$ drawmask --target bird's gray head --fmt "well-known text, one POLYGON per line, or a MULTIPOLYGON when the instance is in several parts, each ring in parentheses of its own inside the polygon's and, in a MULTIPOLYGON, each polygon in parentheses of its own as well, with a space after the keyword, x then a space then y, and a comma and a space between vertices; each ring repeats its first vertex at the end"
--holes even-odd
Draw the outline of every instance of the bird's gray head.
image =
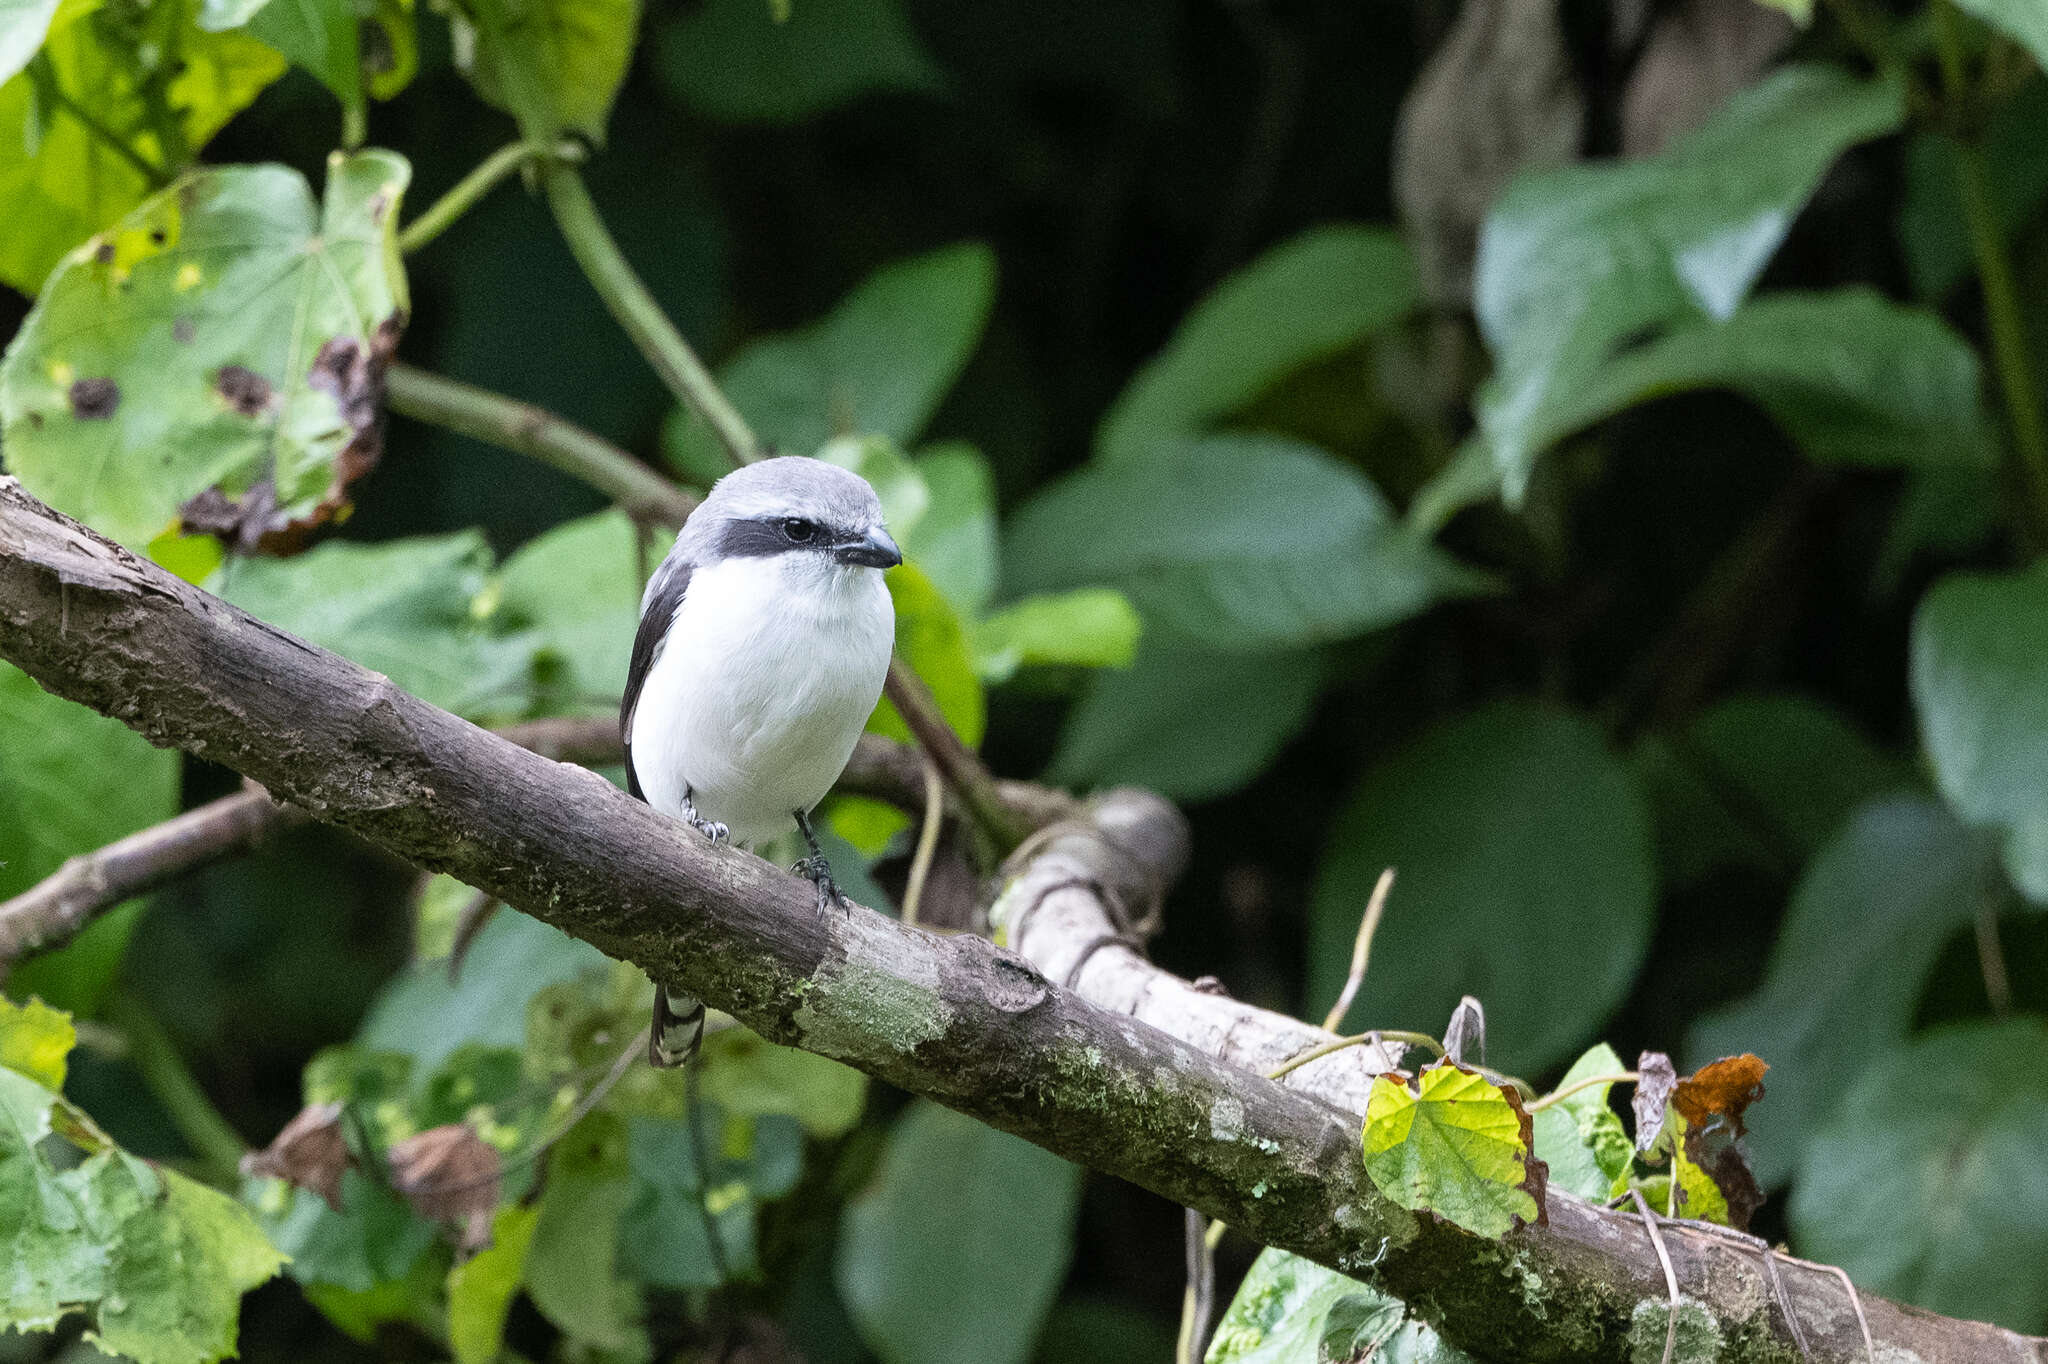
POLYGON ((816 555, 842 565, 887 568, 903 562, 900 550, 885 528, 881 506, 873 488, 860 476, 837 465, 806 457, 776 457, 747 465, 721 478, 689 520, 679 544, 695 563, 708 564, 730 559, 795 554, 816 555))

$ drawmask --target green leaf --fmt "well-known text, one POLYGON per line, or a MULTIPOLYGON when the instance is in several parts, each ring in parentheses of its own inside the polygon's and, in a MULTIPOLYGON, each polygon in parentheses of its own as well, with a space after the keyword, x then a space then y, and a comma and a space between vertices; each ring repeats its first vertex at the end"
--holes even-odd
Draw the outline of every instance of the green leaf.
POLYGON ((1783 12, 1802 28, 1810 25, 1813 16, 1815 0, 1757 0, 1761 5, 1783 12))
POLYGON ((1359 1281, 1284 1251, 1266 1248, 1257 1256, 1216 1327, 1204 1364, 1341 1364, 1370 1360, 1372 1364, 1471 1364, 1470 1357, 1440 1340, 1432 1330, 1418 1322, 1404 1322, 1401 1302, 1359 1281), (1377 1353, 1365 1353, 1377 1341, 1377 1353))
MULTIPOLYGON (((138 28, 111 8, 88 3, 60 4, 43 48, 60 89, 110 127, 135 130, 128 141, 139 154, 160 165, 164 152, 149 124, 142 88, 151 55, 174 49, 182 66, 165 93, 188 147, 198 148, 287 69, 282 56, 244 32, 206 34, 193 25, 195 0, 161 0, 149 7, 138 28)), ((72 117, 39 104, 31 74, 25 71, 0 85, 0 205, 0 281, 33 295, 65 254, 142 202, 151 190, 146 177, 72 117)))
POLYGON ((59 7, 59 0, 0 0, 0 84, 4 84, 24 68, 42 45, 59 7))
POLYGON ((728 123, 786 125, 802 122, 875 91, 936 91, 945 83, 897 0, 804 0, 791 6, 786 19, 778 19, 758 0, 712 0, 667 26, 661 34, 659 70, 679 98, 699 114, 728 123))
POLYGON ((1414 1211, 1430 1211, 1475 1234, 1496 1239, 1541 1216, 1545 1174, 1542 1163, 1534 1158, 1532 1122, 1511 1090, 1503 1090, 1475 1072, 1447 1060, 1424 1068, 1413 1084, 1397 1073, 1377 1075, 1372 1085, 1362 1137, 1366 1172, 1377 1187, 1393 1201, 1414 1211))
POLYGON ((540 682, 548 711, 586 711, 591 701, 617 698, 623 693, 644 583, 641 564, 658 562, 666 547, 655 537, 643 557, 639 533, 626 513, 614 509, 567 521, 527 543, 504 562, 495 612, 508 630, 530 630, 541 649, 540 682))
POLYGON ((259 0, 228 5, 202 0, 201 26, 214 30, 246 23, 248 30, 323 83, 346 107, 360 107, 369 93, 381 99, 391 99, 409 83, 417 68, 417 43, 412 0, 259 0))
POLYGON ((70 1015, 33 998, 21 1005, 0 997, 0 1068, 12 1069, 50 1090, 61 1091, 66 1077, 67 1059, 77 1037, 70 1015))
POLYGON ((112 1145, 55 1091, 20 1071, 0 1066, 0 1261, 11 1268, 0 1288, 0 1328, 48 1331, 70 1310, 89 1310, 95 1325, 86 1338, 142 1364, 202 1364, 234 1354, 241 1295, 275 1275, 282 1259, 235 1202, 175 1172, 160 1170, 112 1145), (71 1159, 52 1159, 57 1133, 76 1150, 71 1159))
POLYGON ((228 565, 214 587, 222 596, 256 616, 385 675, 403 689, 437 706, 472 715, 522 712, 532 688, 531 670, 535 641, 531 636, 499 634, 491 621, 478 619, 475 604, 490 581, 490 552, 480 531, 375 543, 331 542, 296 558, 237 560, 228 565))
POLYGON ((2048 1147, 2048 1028, 2037 1018, 1945 1028, 1887 1052, 1861 1071, 1802 1153, 1789 1213, 1798 1253, 1846 1268, 1861 1287, 1943 1314, 1992 1321, 2025 1333, 2048 1328, 2048 1281, 2038 1271, 2048 1260, 2048 1183, 2042 1176, 2040 1153, 2048 1147))
POLYGON ((2005 866, 2024 896, 2048 906, 2048 563, 2016 575, 1951 575, 1928 592, 1914 618, 1910 683, 1925 743, 1942 794, 1966 822, 2002 831, 2005 866))
POLYGON ((1067 718, 1048 776, 1058 784, 1085 789, 1122 784, 1138 785, 1185 803, 1222 796, 1251 780, 1308 721, 1325 675, 1324 663, 1315 652, 1218 653, 1152 635, 1143 639, 1131 668, 1100 674, 1067 718))
POLYGON ((1313 229, 1277 247, 1223 281, 1187 315, 1166 347, 1139 371, 1106 415, 1097 434, 1096 457, 1107 464, 1121 463, 1199 435, 1252 402, 1293 371, 1400 321, 1418 302, 1418 286, 1409 252, 1396 234, 1383 228, 1332 226, 1313 229))
POLYGON ((857 473, 874 488, 882 507, 885 523, 899 541, 914 535, 930 505, 931 495, 922 473, 897 444, 885 437, 862 437, 840 437, 827 442, 814 453, 817 458, 857 473))
POLYGON ((645 1336, 639 1321, 639 1289, 616 1271, 620 1222, 635 1193, 629 1165, 627 1129, 618 1119, 599 1112, 585 1119, 555 1148, 526 1265, 526 1287, 536 1306, 561 1330, 579 1342, 604 1350, 646 1353, 645 1336))
POLYGON ((810 1136, 826 1141, 847 1134, 859 1121, 866 1100, 866 1077, 860 1072, 816 1054, 770 1044, 747 1029, 736 1027, 705 1037, 698 1079, 703 1097, 736 1117, 787 1116, 797 1119, 810 1136))
POLYGON ((1010 679, 1021 667, 1064 666, 1092 668, 1128 668, 1134 660, 1141 631, 1141 619, 1124 594, 1112 589, 1088 588, 1025 598, 978 622, 972 631, 976 671, 991 685, 1010 679))
MULTIPOLYGON (((1620 1117, 1610 1106, 1611 1083, 1604 1083, 1583 1088, 1534 1114, 1534 1152, 1548 1167, 1550 1187, 1562 1189, 1595 1201, 1606 1201, 1616 1179, 1630 1168, 1634 1146, 1620 1117)), ((1608 1044, 1603 1042, 1586 1051, 1555 1086, 1560 1092, 1594 1076, 1620 1074, 1630 1070, 1608 1044)))
POLYGON ((350 1295, 368 1294, 405 1280, 437 1238, 437 1227, 415 1215, 403 1198, 355 1168, 343 1171, 340 1210, 333 1209, 319 1194, 272 1179, 254 1180, 244 1194, 270 1239, 289 1259, 288 1272, 295 1281, 308 1286, 328 1286, 350 1295))
POLYGON ((871 1184, 849 1203, 841 1223, 835 1274, 842 1298, 871 1348, 888 1364, 949 1364, 970 1358, 981 1364, 1022 1364, 1066 1273, 1080 1189, 1079 1169, 1017 1138, 920 1099, 898 1119, 871 1184))
MULTIPOLYGON (((1975 272, 1968 216, 1963 212, 1959 145, 1950 137, 1931 130, 1912 135, 1906 143, 1904 192, 1899 205, 1898 236, 1916 298, 1936 303, 1975 272)), ((2048 160, 2037 153, 2043 137, 2048 134, 2048 83, 2036 78, 1988 112, 1979 145, 1984 159, 1987 196, 2001 240, 2032 220, 2048 191, 2048 160)))
POLYGON ((1486 581, 1401 525, 1384 498, 1362 475, 1313 448, 1276 437, 1214 436, 1126 463, 1089 465, 1037 494, 1011 519, 1004 549, 1004 581, 1010 591, 1026 593, 1087 585, 1118 586, 1137 604, 1147 624, 1213 648, 1261 651, 1345 638, 1404 620, 1442 599, 1481 591, 1486 581))
POLYGON ((524 1273, 525 1261, 539 1213, 538 1207, 507 1206, 499 1209, 492 1220, 492 1245, 450 1270, 447 1279, 449 1346, 458 1364, 493 1364, 502 1351, 505 1320, 524 1273))
POLYGON ((318 209, 299 174, 278 166, 232 167, 198 173, 151 200, 65 259, 0 363, 0 426, 11 468, 34 494, 128 545, 143 546, 176 520, 252 547, 287 549, 348 506, 347 487, 374 463, 379 449, 381 377, 403 324, 408 299, 391 229, 410 168, 394 153, 371 151, 331 161, 325 203, 318 209))
POLYGON ((743 1279, 758 1276, 754 1246, 756 1209, 764 1191, 755 1187, 757 1173, 766 1173, 775 1193, 786 1192, 801 1166, 802 1131, 788 1118, 724 1120, 716 1106, 705 1106, 695 1120, 702 1125, 709 1187, 699 1179, 697 1149, 686 1120, 632 1118, 628 1143, 635 1194, 620 1223, 621 1270, 628 1278, 667 1289, 714 1289, 729 1277, 743 1279), (718 1229, 719 1251, 713 1254, 706 1218, 718 1229), (784 1168, 756 1171, 756 1154, 784 1168), (766 1132, 780 1133, 784 1140, 759 1141, 766 1132))
MULTIPOLYGON (((931 689, 941 714, 969 746, 979 745, 986 726, 985 699, 965 627, 953 607, 914 564, 905 563, 887 571, 886 580, 894 603, 897 653, 931 689)), ((912 740, 909 731, 891 702, 883 698, 868 722, 867 730, 905 742, 912 740)))
POLYGON ((1863 288, 1818 293, 1781 292, 1749 302, 1724 321, 1700 319, 1617 356, 1575 390, 1558 394, 1529 438, 1536 450, 1646 399, 1701 388, 1730 388, 1754 399, 1817 461, 1858 465, 1992 465, 1997 457, 1980 398, 1980 368, 1973 348, 1932 313, 1896 305, 1863 288))
POLYGON ((2044 70, 2048 70, 2048 9, 2035 0, 1955 0, 1959 7, 2022 44, 2044 70))
POLYGON ((1650 941, 1655 886, 1644 802, 1626 767, 1607 750, 1600 728, 1581 716, 1522 702, 1502 702, 1446 722, 1371 768, 1339 817, 1312 898, 1308 988, 1318 1014, 1341 989, 1361 914, 1381 870, 1392 865, 1399 875, 1373 951, 1363 1026, 1429 1029, 1439 1026, 1465 993, 1479 997, 1487 1010, 1492 1059, 1527 1073, 1561 1060, 1599 1026, 1627 993, 1650 941))
POLYGON ((1740 305, 1827 167, 1846 147, 1896 128, 1902 117, 1901 93, 1894 85, 1859 80, 1832 66, 1794 65, 1735 95, 1707 125, 1659 156, 1623 162, 1586 163, 1519 179, 1495 206, 1482 229, 1475 276, 1475 307, 1498 368, 1477 402, 1479 422, 1510 501, 1519 504, 1535 461, 1554 432, 1554 408, 1573 402, 1622 342, 1646 328, 1698 317, 1728 318, 1740 305))
POLYGON ((611 108, 631 61, 640 17, 639 0, 465 0, 453 13, 458 26, 456 50, 472 84, 486 101, 513 115, 527 141, 551 144, 564 134, 576 134, 602 145, 611 108))
POLYGON ((964 617, 975 620, 985 612, 995 589, 997 569, 997 522, 993 481, 987 458, 969 444, 951 442, 925 448, 914 461, 928 489, 929 507, 913 528, 897 536, 908 559, 917 564, 964 617))
POLYGON ((1766 1189, 1783 1183, 1810 1134, 1835 1107, 1861 1066, 1908 1030, 1926 973, 1947 936, 1972 920, 1997 886, 1990 850, 1931 799, 1896 795, 1864 806, 1813 861, 1797 889, 1759 991, 1743 1002, 1702 1017, 1688 1036, 1688 1055, 1704 1058, 1748 1051, 1772 1058, 1771 1098, 1749 1117, 1757 1178, 1766 1189))
MULTIPOLYGON (((764 441, 783 453, 812 454, 837 435, 880 435, 906 448, 916 439, 959 374, 982 334, 996 292, 995 254, 983 243, 961 243, 887 266, 866 279, 826 317, 804 328, 751 342, 719 371, 719 384, 764 441)), ((714 477, 728 468, 722 449, 701 424, 679 412, 671 417, 663 438, 670 459, 688 475, 714 477)))

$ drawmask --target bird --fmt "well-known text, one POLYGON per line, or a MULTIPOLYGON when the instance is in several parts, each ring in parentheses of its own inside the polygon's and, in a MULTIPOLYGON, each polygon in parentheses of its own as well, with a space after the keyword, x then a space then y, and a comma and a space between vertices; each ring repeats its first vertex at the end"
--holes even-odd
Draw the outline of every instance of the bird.
MULTIPOLYGON (((802 456, 779 456, 748 464, 722 477, 690 515, 644 590, 620 717, 628 791, 711 841, 753 848, 795 826, 810 851, 793 869, 814 882, 819 913, 844 903, 809 818, 843 770, 882 690, 894 643, 894 607, 883 573, 904 561, 871 484, 847 468, 802 456)), ((703 1002, 656 983, 649 1051, 651 1064, 666 1068, 688 1064, 702 1043, 703 1002)))

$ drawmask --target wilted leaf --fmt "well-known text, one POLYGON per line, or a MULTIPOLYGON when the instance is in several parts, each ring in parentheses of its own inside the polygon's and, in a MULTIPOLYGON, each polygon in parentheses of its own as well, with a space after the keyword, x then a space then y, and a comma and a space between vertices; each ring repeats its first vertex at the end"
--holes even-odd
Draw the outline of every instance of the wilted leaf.
POLYGON ((951 1364, 970 1358, 981 1364, 1022 1364, 1067 1269, 1080 1186, 1079 1169, 1007 1134, 921 1099, 899 1117, 871 1184, 848 1204, 840 1229, 834 1276, 842 1297, 869 1346, 892 1364, 951 1364))
POLYGON ((1692 1127, 1699 1128, 1720 1118, 1729 1122, 1737 1137, 1745 1131, 1743 1118, 1749 1106, 1764 1096, 1762 1078, 1770 1067, 1754 1054, 1745 1053, 1711 1062, 1677 1083, 1670 1096, 1670 1102, 1692 1127))
POLYGON ((499 1210, 491 1223, 489 1246, 450 1269, 446 1280, 449 1346, 458 1364, 494 1364, 502 1352, 505 1321, 521 1283, 525 1262, 539 1213, 538 1207, 511 1205, 499 1210))
POLYGON ((1621 101, 1622 155, 1632 157, 1652 155, 1704 123, 1728 98, 1758 78, 1794 32, 1787 13, 1803 24, 1810 18, 1811 0, 1687 0, 1661 9, 1652 22, 1654 26, 1632 68, 1621 101))
MULTIPOLYGON (((141 203, 151 190, 143 174, 74 118, 54 115, 38 102, 31 73, 22 72, 0 85, 0 205, 0 281, 34 295, 64 254, 141 203)), ((194 0, 163 0, 149 9, 157 40, 175 46, 182 69, 165 87, 166 103, 180 122, 187 146, 197 149, 286 70, 286 61, 268 46, 241 32, 208 34, 193 26, 194 0)), ((112 7, 83 3, 58 6, 44 48, 59 86, 108 126, 133 130, 128 142, 138 153, 160 163, 165 153, 149 121, 135 36, 112 7)))
POLYGON ((1087 588, 1061 593, 1044 594, 1019 600, 976 623, 972 631, 977 673, 991 685, 1010 679, 1020 668, 1038 666, 1125 668, 1133 663, 1142 626, 1136 611, 1121 593, 1112 589, 1087 588))
POLYGON ((1413 1080, 1396 1072, 1375 1076, 1368 1102, 1363 1137, 1365 1167, 1374 1184, 1392 1200, 1411 1210, 1432 1212, 1473 1233, 1497 1239, 1519 1225, 1543 1222, 1546 1167, 1533 1153, 1533 1125, 1514 1090, 1498 1087, 1476 1072, 1446 1060, 1423 1069, 1413 1080))
POLYGON ((1214 436, 1113 464, 1095 463, 1039 492, 1010 520, 1004 544, 1004 584, 1019 594, 1088 585, 1118 586, 1136 603, 1147 624, 1212 649, 1268 650, 1345 638, 1404 620, 1438 601, 1483 590, 1488 582, 1400 524, 1384 497, 1362 475, 1310 446, 1271 437, 1214 436))
POLYGON ((1137 373, 1104 418, 1096 436, 1096 456, 1105 466, 1125 463, 1162 448, 1178 447, 1252 402, 1291 371, 1397 322, 1417 305, 1414 271, 1401 241, 1385 229, 1345 226, 1314 229, 1277 247, 1222 282, 1185 317, 1166 347, 1137 373))
POLYGON ((800 0, 779 20, 761 0, 711 0, 667 26, 660 35, 661 71, 676 94, 689 106, 708 117, 736 124, 794 124, 821 114, 871 92, 936 90, 943 80, 897 0, 800 0))
POLYGON ((1345 978, 1361 911, 1384 868, 1399 867, 1399 890, 1375 941, 1365 1008, 1372 1026, 1432 1029, 1466 993, 1486 1001, 1495 1062, 1526 1073, 1563 1059, 1584 1043, 1625 996, 1649 945, 1655 887, 1646 811, 1628 771, 1609 750, 1597 725, 1573 713, 1520 702, 1498 703, 1443 723, 1372 767, 1338 816, 1315 884, 1306 997, 1323 1003, 1335 997, 1345 978))
POLYGON ((396 1145, 385 1154, 393 1186, 420 1215, 429 1220, 460 1225, 462 1247, 473 1251, 488 1243, 491 1214, 498 1202, 503 1168, 498 1152, 466 1124, 456 1123, 432 1127, 396 1145))
POLYGON ((1444 1030, 1443 1043, 1446 1054, 1452 1061, 1462 1063, 1469 1057, 1474 1063, 1484 1063, 1486 1028, 1484 1008, 1478 1000, 1468 995, 1461 999, 1452 1014, 1444 1030))
POLYGON ((1689 1121, 1681 1110, 1670 1113, 1673 1178, 1677 1181, 1680 1215, 1745 1230, 1765 1198, 1737 1142, 1741 1129, 1723 1117, 1700 1127, 1689 1121))
POLYGON ((2022 893, 2037 904, 2048 905, 2048 745, 2048 564, 2030 571, 1998 576, 1955 575, 1941 581, 1923 600, 1915 616, 1910 680, 1924 740, 1942 794, 1966 822, 1995 828, 2003 834, 2005 867, 2022 893))
POLYGON ((2048 1148, 2048 1030, 2038 1018, 1944 1028, 1882 1054, 1858 1074, 1801 1154, 1789 1216, 1798 1253, 1846 1268, 1860 1286, 1944 1314, 1994 1321, 2018 1331, 2037 1332, 2048 1326, 2048 1282, 2039 1271, 2048 1261, 2048 1182, 2042 1178, 2041 1153, 2048 1148))
POLYGON ((281 166, 233 167, 201 172, 157 196, 65 259, 0 363, 0 428, 13 472, 38 496, 126 544, 143 546, 172 523, 220 535, 245 550, 289 551, 348 506, 349 487, 375 464, 381 450, 383 376, 405 320, 408 297, 391 232, 410 168, 394 153, 372 151, 331 159, 325 204, 317 209, 302 178, 281 166))
MULTIPOLYGON (((1605 1201, 1616 1179, 1629 1169, 1635 1150, 1620 1117, 1609 1104, 1610 1082, 1582 1088, 1534 1114, 1534 1152, 1548 1166, 1548 1185, 1590 1199, 1605 1201)), ((1585 1052, 1558 1083, 1560 1093, 1595 1076, 1621 1074, 1625 1069, 1617 1054, 1604 1041, 1585 1052)))
POLYGON ((1405 1364, 1472 1364, 1468 1355, 1442 1342, 1431 1329, 1418 1322, 1401 1322, 1405 1310, 1398 1300, 1354 1279, 1283 1251, 1267 1248, 1254 1261, 1216 1327, 1204 1364, 1405 1364), (1358 1351, 1378 1341, 1377 1352, 1367 1355, 1358 1351))
POLYGON ((1640 1054, 1636 1069, 1639 1077, 1632 1098, 1632 1110, 1635 1122, 1635 1143, 1638 1151, 1649 1151, 1663 1133, 1667 1106, 1679 1080, 1672 1059, 1663 1052, 1645 1051, 1640 1054))
POLYGON ((459 63, 482 98, 513 115, 528 141, 550 145, 564 133, 574 133, 601 145, 614 98, 630 64, 641 10, 638 0, 465 0, 455 10, 459 63))
POLYGON ((342 1212, 341 1191, 343 1172, 354 1163, 342 1128, 343 1103, 336 1101, 307 1105, 282 1128, 265 1149, 243 1156, 240 1168, 245 1176, 264 1176, 277 1178, 321 1196, 337 1214, 342 1212))
POLYGON ((1749 999, 1701 1018, 1689 1034, 1688 1051, 1707 1058, 1751 1049, 1773 1057, 1772 1102, 1757 1110, 1752 1121, 1755 1166, 1766 1188, 1783 1183, 1813 1129, 1831 1113, 1858 1071, 1890 1043, 1906 1035, 1929 968, 1946 938, 1973 919, 1997 887, 1994 852, 1930 799, 1902 796, 1866 804, 1813 861, 1795 892, 1761 988, 1749 999))

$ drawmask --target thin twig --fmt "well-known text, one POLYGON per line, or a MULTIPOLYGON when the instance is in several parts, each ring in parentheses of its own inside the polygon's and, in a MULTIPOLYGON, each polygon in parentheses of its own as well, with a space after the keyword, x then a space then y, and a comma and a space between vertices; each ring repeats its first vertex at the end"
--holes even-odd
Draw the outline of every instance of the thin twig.
POLYGON ((1996 905, 1988 903, 1980 907, 1973 921, 1977 957, 1988 1001, 1994 1015, 2002 1018, 2011 1013, 2013 1004, 2012 989, 1999 931, 1999 913, 1996 905))
POLYGON ((200 1171, 209 1183, 232 1190, 240 1180, 240 1161, 249 1148, 205 1093, 158 1017, 136 997, 126 992, 116 992, 108 1006, 108 1021, 127 1038, 129 1059, 158 1105, 199 1161, 200 1171))
POLYGON ((1185 1250, 1187 1279, 1175 1355, 1176 1364, 1200 1364, 1206 1351, 1214 1298, 1214 1272, 1213 1242, 1209 1241, 1207 1219, 1190 1207, 1184 1210, 1185 1250))
POLYGON ((925 806, 921 828, 908 873, 900 916, 904 923, 914 925, 919 921, 922 898, 937 846, 944 815, 944 786, 936 765, 927 758, 924 763, 925 806))
POLYGON ((1364 1033, 1338 1038, 1311 1048, 1289 1059, 1265 1074, 1267 1079, 1276 1080, 1309 1063, 1340 1051, 1369 1042, 1376 1044, 1389 1041, 1428 1048, 1440 1059, 1445 1055, 1442 1044, 1426 1034, 1394 1030, 1375 1030, 1364 1033))
POLYGON ((1339 996, 1322 1024, 1326 1031, 1337 1032, 1356 996, 1368 967, 1370 951, 1395 875, 1395 868, 1387 867, 1380 875, 1370 896, 1357 933, 1347 979, 1339 996))
POLYGON ((1877 1364, 1877 1357, 1873 1338, 1859 1292, 1845 1269, 1837 1265, 1821 1265, 1825 1270, 1839 1279, 1847 1294, 1859 1326, 1866 1351, 1867 1364, 1877 1364))
POLYGON ((1637 1083, 1641 1077, 1637 1072, 1628 1071, 1589 1077, 1546 1095, 1528 1102, 1524 1107, 1526 1112, 1533 1114, 1579 1092, 1600 1084, 1627 1083, 1637 1083))
POLYGON ((1648 1232, 1666 1281, 1669 1302, 1668 1311, 1667 1336, 1661 1364, 1671 1364, 1675 1348, 1680 1296, 1676 1275, 1656 1217, 1638 1190, 1631 1188, 1629 1192, 1648 1232))
POLYGON ((437 237, 506 178, 538 158, 552 155, 573 158, 577 151, 573 143, 551 148, 525 142, 514 142, 498 149, 473 169, 404 228, 398 235, 399 250, 408 255, 419 250, 437 237))

